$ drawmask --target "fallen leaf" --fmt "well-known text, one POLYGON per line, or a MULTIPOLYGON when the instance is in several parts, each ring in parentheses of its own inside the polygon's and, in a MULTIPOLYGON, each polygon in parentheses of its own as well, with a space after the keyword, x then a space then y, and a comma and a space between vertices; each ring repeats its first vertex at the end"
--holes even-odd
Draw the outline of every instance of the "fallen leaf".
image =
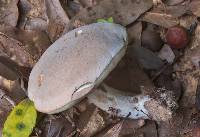
POLYGON ((33 57, 26 51, 21 42, 17 41, 18 40, 13 39, 2 33, 0 33, 0 50, 5 53, 14 61, 20 66, 24 66, 31 67, 33 66, 35 62, 33 57))
POLYGON ((185 1, 186 0, 162 0, 163 2, 164 3, 168 5, 172 5, 171 6, 179 4, 185 1))
POLYGON ((102 112, 103 111, 97 108, 97 107, 92 104, 90 105, 88 105, 86 111, 82 112, 78 120, 76 125, 77 125, 79 131, 80 129, 80 135, 78 136, 83 137, 90 137, 92 136, 103 129, 104 128, 110 123, 106 118, 108 118, 108 115, 104 115, 106 114, 102 112))
POLYGON ((198 22, 197 19, 197 17, 193 15, 186 15, 181 17, 180 18, 180 26, 182 26, 187 29, 189 30, 192 24, 195 24, 193 23, 198 22))
POLYGON ((147 120, 145 126, 143 126, 143 127, 136 130, 130 135, 133 135, 129 137, 137 137, 135 136, 141 137, 139 136, 144 137, 142 136, 149 137, 158 137, 157 128, 157 124, 153 121, 151 121, 147 120))
POLYGON ((153 12, 149 11, 151 12, 147 12, 142 16, 141 16, 139 20, 142 21, 148 22, 160 26, 167 28, 174 26, 179 24, 179 20, 171 15, 169 14, 161 13, 153 12))
POLYGON ((182 81, 183 81, 184 89, 184 94, 183 94, 181 99, 180 104, 185 107, 192 106, 195 104, 196 92, 198 83, 198 79, 200 75, 200 72, 198 66, 196 62, 200 53, 199 43, 200 39, 200 25, 197 25, 197 28, 195 29, 194 36, 192 36, 192 40, 189 46, 191 47, 187 48, 186 49, 184 55, 179 62, 177 62, 174 66, 174 70, 176 73, 176 77, 182 81), (198 67, 195 67, 195 63, 197 66, 198 67))
POLYGON ((193 2, 192 0, 189 6, 189 7, 193 14, 199 17, 200 17, 200 7, 199 9, 200 5, 200 1, 198 0, 193 0, 193 2))
POLYGON ((9 80, 13 80, 12 81, 19 79, 20 75, 20 72, 18 71, 18 67, 13 61, 6 57, 2 56, 0 56, 0 75, 5 78, 9 80))
POLYGON ((162 0, 153 0, 153 5, 156 6, 159 4, 162 4, 162 0))
POLYGON ((37 113, 35 108, 33 102, 29 101, 31 100, 26 99, 17 105, 12 111, 7 118, 6 122, 4 124, 3 133, 3 137, 9 137, 14 135, 16 137, 28 137, 31 133, 36 123, 37 113))
POLYGON ((175 17, 180 17, 187 13, 189 9, 188 4, 178 5, 173 6, 169 6, 162 4, 158 5, 158 6, 153 8, 151 11, 151 12, 155 12, 164 14, 171 15, 171 16, 177 18, 175 17))
POLYGON ((60 0, 46 0, 47 15, 49 19, 48 26, 48 33, 51 40, 53 42, 60 37, 63 32, 64 29, 67 24, 69 23, 69 19, 61 5, 59 1, 60 0))
POLYGON ((9 113, 13 107, 13 103, 12 105, 6 98, 6 96, 7 96, 5 91, 1 89, 3 88, 1 86, 0 91, 0 117, 1 115, 0 124, 0 135, 2 135, 2 131, 1 133, 3 126, 3 125, 9 113))
POLYGON ((18 4, 18 0, 6 0, 4 1, 0 1, 0 24, 5 24, 13 26, 16 26, 17 24, 19 14, 17 4, 18 4))
POLYGON ((103 0, 79 0, 80 2, 83 6, 84 7, 91 7, 95 6, 101 2, 103 0))
POLYGON ((46 31, 47 29, 47 18, 45 5, 45 1, 43 0, 36 0, 38 1, 30 0, 20 0, 19 3, 20 17, 18 26, 22 29, 35 30, 39 30, 46 31))
POLYGON ((124 136, 128 134, 131 134, 138 131, 138 129, 143 128, 145 125, 146 127, 146 121, 142 119, 135 119, 137 120, 129 119, 124 119, 124 121, 120 132, 120 136, 124 136))
POLYGON ((25 49, 30 55, 34 57, 35 61, 36 59, 37 61, 44 52, 51 44, 51 43, 46 33, 42 31, 38 30, 22 30, 14 27, 2 25, 1 27, 0 25, 0 32, 1 32, 12 38, 13 38, 19 41, 23 44, 25 49))
POLYGON ((69 18, 72 18, 79 13, 82 8, 83 10, 83 4, 79 1, 81 0, 72 0, 74 1, 70 0, 66 1, 67 0, 60 0, 60 2, 63 8, 67 14, 69 18))
POLYGON ((124 122, 124 120, 121 121, 116 124, 111 128, 107 131, 108 132, 101 136, 104 137, 119 137, 120 132, 122 128, 122 126, 124 122))
POLYGON ((74 134, 75 128, 63 115, 59 114, 59 115, 55 116, 57 115, 46 115, 43 121, 39 124, 39 128, 42 129, 42 133, 41 136, 48 137, 72 137, 74 134))

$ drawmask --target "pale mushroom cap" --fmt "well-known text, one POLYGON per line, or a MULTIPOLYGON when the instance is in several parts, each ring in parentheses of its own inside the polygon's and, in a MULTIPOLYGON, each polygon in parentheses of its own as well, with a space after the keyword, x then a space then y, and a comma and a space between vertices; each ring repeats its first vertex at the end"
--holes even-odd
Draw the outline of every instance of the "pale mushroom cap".
POLYGON ((28 95, 31 100, 34 101, 37 110, 41 112, 48 113, 56 113, 64 110, 70 107, 78 100, 83 97, 95 86, 101 82, 116 65, 123 56, 125 52, 127 41, 127 36, 125 28, 119 25, 111 23, 96 23, 78 28, 71 31, 66 34, 59 39, 48 48, 34 67, 30 75, 28 86, 28 95))

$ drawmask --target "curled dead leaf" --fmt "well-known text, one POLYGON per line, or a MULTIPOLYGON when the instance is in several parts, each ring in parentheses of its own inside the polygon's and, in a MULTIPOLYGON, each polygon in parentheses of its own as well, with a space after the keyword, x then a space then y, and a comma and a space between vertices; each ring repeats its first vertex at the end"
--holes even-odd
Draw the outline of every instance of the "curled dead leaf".
POLYGON ((149 11, 151 12, 146 12, 139 20, 147 22, 161 26, 167 28, 174 26, 178 24, 179 24, 179 20, 171 15, 170 14, 160 13, 153 12, 149 11))
POLYGON ((5 1, 0 1, 0 24, 5 24, 13 26, 16 26, 17 24, 19 14, 17 5, 18 1, 19 0, 3 0, 5 1))
POLYGON ((52 42, 53 41, 54 41, 59 38, 61 34, 62 34, 65 27, 68 24, 69 20, 69 19, 61 5, 59 1, 60 0, 46 0, 47 15, 49 19, 48 26, 48 30, 49 36, 52 42))
POLYGON ((8 56, 20 66, 24 66, 31 67, 34 65, 35 61, 33 57, 26 51, 21 42, 17 41, 18 40, 13 39, 2 33, 0 33, 0 48, 1 52, 3 52, 7 54, 7 56, 8 56))

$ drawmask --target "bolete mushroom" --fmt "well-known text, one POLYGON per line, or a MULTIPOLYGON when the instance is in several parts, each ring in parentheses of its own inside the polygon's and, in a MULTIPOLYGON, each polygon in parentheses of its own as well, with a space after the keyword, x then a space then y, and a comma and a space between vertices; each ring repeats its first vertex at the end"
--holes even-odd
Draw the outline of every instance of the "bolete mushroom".
POLYGON ((28 95, 31 100, 34 101, 37 110, 41 112, 51 114, 60 112, 70 107, 82 99, 86 95, 94 88, 100 84, 109 73, 118 63, 125 53, 127 45, 127 34, 125 28, 117 24, 111 23, 94 23, 73 30, 67 33, 50 46, 44 53, 40 59, 33 68, 33 69, 30 75, 28 86, 28 95))

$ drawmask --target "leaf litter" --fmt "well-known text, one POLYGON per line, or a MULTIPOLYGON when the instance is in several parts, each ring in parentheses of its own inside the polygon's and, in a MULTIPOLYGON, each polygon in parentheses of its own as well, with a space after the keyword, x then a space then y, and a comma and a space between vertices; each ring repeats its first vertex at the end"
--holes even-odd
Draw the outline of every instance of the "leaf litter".
MULTIPOLYGON (((126 118, 119 117, 121 113, 115 104, 110 105, 105 102, 100 105, 107 105, 106 108, 98 105, 97 100, 93 100, 91 105, 91 97, 93 94, 70 109, 58 114, 54 115, 39 114, 37 119, 36 126, 30 136, 43 136, 47 137, 56 136, 62 137, 69 136, 84 136, 126 137, 132 136, 163 137, 175 137, 177 136, 198 137, 200 131, 199 118, 199 72, 200 66, 199 47, 200 35, 199 19, 200 13, 198 8, 200 4, 198 0, 139 0, 119 0, 115 1, 111 0, 60 0, 62 1, 42 0, 37 1, 29 0, 5 0, 0 2, 1 19, 0 24, 0 87, 2 92, 0 92, 0 134, 2 134, 3 125, 14 105, 17 104, 27 97, 27 85, 31 69, 50 45, 64 34, 73 29, 88 24, 95 23, 99 19, 104 22, 112 16, 114 23, 118 23, 126 27, 128 32, 129 41, 127 53, 122 60, 106 79, 104 83, 117 89, 126 91, 127 96, 133 97, 139 95, 152 97, 154 100, 147 103, 146 107, 150 109, 149 113, 145 117, 146 120, 126 118), (169 46, 165 50, 166 44, 165 34, 168 28, 177 25, 185 27, 190 35, 190 43, 183 49, 174 49, 169 46), (156 29, 150 30, 156 33, 157 37, 161 39, 162 43, 160 47, 154 50, 148 40, 143 38, 143 34, 148 26, 155 26, 156 29), (174 99, 177 103, 179 107, 167 107, 167 105, 173 106, 172 100, 166 100, 166 93, 170 91, 170 95, 169 99, 174 99), (165 89, 162 94, 158 94, 153 90, 149 90, 156 87, 160 89, 165 89)), ((150 40, 153 42, 152 33, 148 33, 150 40)), ((105 90, 101 84, 98 90, 105 90)), ((125 111, 126 116, 130 111, 125 111)), ((18 127, 23 128, 23 124, 18 127)), ((99 93, 106 93, 101 91, 99 93)))

